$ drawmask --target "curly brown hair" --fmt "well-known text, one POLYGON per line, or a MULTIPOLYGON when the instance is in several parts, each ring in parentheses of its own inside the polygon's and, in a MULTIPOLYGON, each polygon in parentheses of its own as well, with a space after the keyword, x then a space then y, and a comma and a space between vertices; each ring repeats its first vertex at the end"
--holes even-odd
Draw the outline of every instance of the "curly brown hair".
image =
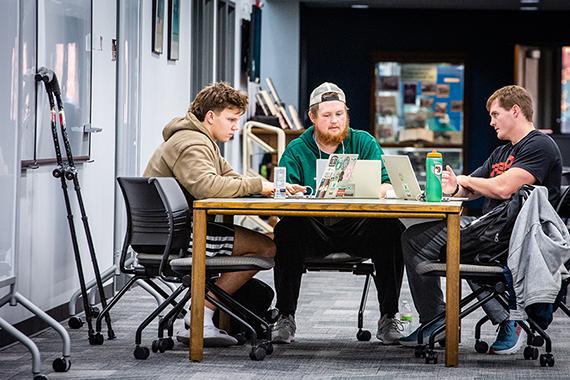
POLYGON ((248 99, 247 95, 232 87, 226 82, 217 82, 203 88, 196 96, 189 108, 191 113, 194 114, 199 121, 203 122, 205 118, 206 113, 211 110, 217 114, 227 108, 239 109, 243 113, 247 109, 248 99))

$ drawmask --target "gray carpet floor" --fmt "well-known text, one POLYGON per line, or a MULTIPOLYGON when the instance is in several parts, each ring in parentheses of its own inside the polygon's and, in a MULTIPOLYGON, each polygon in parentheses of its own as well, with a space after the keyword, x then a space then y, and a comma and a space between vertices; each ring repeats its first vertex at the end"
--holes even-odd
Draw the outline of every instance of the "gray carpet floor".
MULTIPOLYGON (((248 356, 249 346, 236 346, 228 348, 205 348, 204 362, 196 363, 188 361, 188 348, 177 342, 173 350, 162 353, 152 353, 147 360, 136 360, 133 356, 135 328, 155 306, 154 299, 138 287, 130 291, 112 312, 113 326, 118 338, 98 346, 89 346, 85 326, 77 331, 68 328, 72 341, 71 369, 65 373, 55 373, 51 366, 52 361, 61 355, 61 342, 57 333, 49 328, 33 337, 42 355, 42 371, 52 379, 258 379, 264 378, 317 379, 389 379, 397 378, 490 379, 532 378, 570 379, 570 319, 558 311, 548 331, 553 340, 554 367, 540 367, 538 360, 524 360, 522 350, 515 355, 501 356, 475 353, 474 348, 473 326, 483 313, 479 311, 463 321, 460 351, 460 367, 447 369, 443 363, 443 350, 439 349, 439 364, 425 364, 423 359, 415 358, 413 349, 396 346, 384 346, 374 337, 379 314, 374 287, 370 291, 364 326, 374 334, 371 342, 358 342, 355 337, 358 306, 364 278, 345 273, 321 272, 305 274, 297 317, 298 330, 295 344, 275 346, 274 354, 259 362, 251 361, 248 356)), ((13 344, 0 351, 0 379, 31 379, 31 356, 22 344, 13 344)), ((487 324, 483 327, 482 336, 489 344, 493 342, 496 332, 493 326, 487 324)), ((151 324, 143 336, 143 342, 148 348, 156 335, 155 324, 151 324)), ((266 272, 257 276, 272 285, 272 272, 266 272)), ((402 298, 412 299, 405 281, 402 290, 402 298)), ((177 321, 177 328, 182 328, 182 321, 177 321)))

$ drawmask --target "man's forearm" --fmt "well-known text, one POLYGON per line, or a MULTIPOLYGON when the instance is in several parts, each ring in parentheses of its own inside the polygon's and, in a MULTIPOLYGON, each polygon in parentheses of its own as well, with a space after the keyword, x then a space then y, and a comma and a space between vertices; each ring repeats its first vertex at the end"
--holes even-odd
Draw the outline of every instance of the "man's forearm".
POLYGON ((475 199, 479 198, 481 195, 468 188, 463 186, 458 182, 459 189, 458 189, 457 193, 453 195, 453 197, 475 199))
POLYGON ((505 197, 505 191, 498 181, 494 181, 488 178, 484 178, 465 176, 462 178, 458 178, 458 183, 468 198, 473 199, 483 196, 488 198, 497 199, 506 199, 510 196, 505 197))

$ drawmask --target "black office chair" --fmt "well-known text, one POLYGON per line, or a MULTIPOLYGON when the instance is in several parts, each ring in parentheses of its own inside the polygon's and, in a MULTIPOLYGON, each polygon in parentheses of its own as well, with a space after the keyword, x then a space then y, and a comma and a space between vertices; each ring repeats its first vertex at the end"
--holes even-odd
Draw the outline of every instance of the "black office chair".
POLYGON ((555 208, 556 211, 563 221, 564 221, 568 224, 570 217, 570 186, 565 186, 562 192, 561 198, 556 207, 555 208))
POLYGON ((370 283, 370 278, 375 276, 374 265, 371 263, 365 263, 368 259, 350 255, 346 253, 338 252, 340 253, 332 253, 322 258, 306 258, 304 264, 305 271, 327 271, 350 272, 356 275, 365 275, 364 287, 358 313, 358 323, 357 321, 358 330, 356 336, 359 341, 369 341, 371 338, 371 331, 363 329, 363 316, 365 309, 370 283))
MULTIPOLYGON (((482 285, 481 289, 469 295, 460 301, 461 309, 478 296, 482 291, 486 290, 490 292, 490 296, 459 313, 461 319, 493 298, 498 300, 506 310, 509 310, 508 299, 505 294, 506 288, 504 274, 504 265, 501 261, 506 262, 508 248, 493 257, 484 257, 483 262, 478 263, 483 265, 460 265, 460 278, 470 280, 482 285)), ((554 366, 554 358, 551 352, 551 339, 531 317, 526 320, 530 327, 523 322, 519 323, 527 334, 527 345, 523 353, 525 359, 535 359, 539 357, 537 347, 541 346, 546 342, 545 353, 540 355, 540 366, 554 366)), ((437 355, 433 350, 435 338, 444 331, 445 325, 437 329, 430 335, 428 347, 423 344, 423 330, 444 318, 443 312, 421 328, 418 334, 418 345, 415 352, 416 357, 425 357, 427 363, 437 363, 437 355)), ((555 208, 556 212, 567 224, 570 217, 570 187, 565 187, 558 203, 555 208)), ((445 263, 428 261, 420 264, 418 268, 418 274, 445 277, 445 263)), ((566 297, 567 289, 570 279, 564 279, 561 285, 561 289, 553 305, 555 311, 559 308, 570 317, 570 311, 566 303, 566 297)), ((480 353, 485 353, 488 349, 488 344, 480 340, 481 326, 490 319, 486 316, 476 323, 475 334, 475 350, 480 353)), ((570 269, 570 260, 565 265, 570 269)))
MULTIPOLYGON (((570 231, 569 223, 570 221, 570 186, 567 186, 564 190, 562 194, 561 198, 556 208, 557 213, 566 224, 570 231)), ((570 310, 566 304, 567 296, 567 290, 570 283, 570 278, 567 278, 562 281, 561 290, 556 300, 554 305, 554 309, 559 309, 563 311, 570 318, 570 310)), ((565 263, 566 268, 570 271, 570 260, 565 263)))
MULTIPOLYGON (((119 263, 120 272, 131 276, 127 283, 121 288, 103 310, 98 314, 96 322, 96 332, 92 344, 101 345, 105 341, 101 332, 103 318, 118 302, 124 295, 137 281, 142 280, 165 299, 171 296, 153 281, 160 277, 160 268, 168 237, 172 238, 169 251, 173 258, 179 256, 189 245, 189 235, 186 231, 180 230, 169 231, 167 215, 154 180, 140 177, 128 178, 116 178, 124 198, 127 215, 127 227, 119 263), (130 261, 132 251, 136 260, 130 261), (156 224, 166 224, 157 228, 156 224)), ((178 224, 185 224, 189 216, 187 202, 176 206, 181 210, 175 217, 178 224)), ((173 300, 172 305, 177 305, 173 300)))
MULTIPOLYGON (((505 293, 507 289, 504 266, 499 260, 503 255, 508 255, 508 248, 494 257, 488 258, 484 265, 466 264, 460 264, 460 278, 477 283, 480 287, 465 297, 460 302, 460 319, 464 318, 493 299, 497 300, 505 309, 509 311, 508 297, 505 293), (485 297, 471 304, 480 294, 487 292, 485 297)), ((527 332, 527 345, 523 352, 524 358, 528 360, 538 358, 538 348, 546 342, 545 353, 540 355, 540 366, 554 366, 554 360, 550 337, 529 317, 526 322, 516 322, 527 332)), ((430 334, 428 344, 423 343, 423 331, 437 323, 444 320, 446 312, 442 312, 426 324, 422 325, 418 331, 418 343, 414 353, 416 357, 424 357, 426 362, 436 364, 438 360, 438 354, 434 349, 436 338, 445 332, 445 322, 430 334)), ((417 270, 420 275, 446 277, 446 263, 431 261, 426 261, 418 265, 417 270)), ((475 325, 475 350, 480 353, 486 353, 489 347, 487 343, 481 340, 481 326, 489 320, 489 316, 485 316, 475 325)))
MULTIPOLYGON (((141 345, 143 329, 149 324, 169 306, 173 306, 159 323, 158 339, 152 342, 152 352, 163 352, 173 348, 173 322, 183 310, 185 304, 190 298, 191 271, 192 257, 187 257, 191 228, 191 213, 182 190, 174 178, 118 177, 118 182, 125 200, 127 215, 127 229, 123 246, 123 258, 130 248, 136 253, 138 264, 148 271, 166 281, 180 283, 179 287, 169 295, 165 293, 165 299, 141 324, 136 330, 134 355, 136 359, 147 359, 151 350, 141 345), (169 336, 164 337, 164 331, 167 327, 169 336), (177 301, 178 297, 185 292, 183 298, 177 301)), ((213 292, 219 300, 205 294, 208 300, 239 321, 251 332, 252 350, 249 356, 254 360, 261 360, 272 351, 270 329, 268 324, 231 299, 231 297, 216 286, 212 278, 220 273, 247 270, 258 270, 273 268, 273 259, 252 256, 240 257, 224 257, 206 258, 207 277, 206 292, 213 292), (267 332, 267 339, 258 345, 255 330, 246 320, 251 320, 264 325, 267 332)), ((120 295, 126 291, 122 289, 120 295)))

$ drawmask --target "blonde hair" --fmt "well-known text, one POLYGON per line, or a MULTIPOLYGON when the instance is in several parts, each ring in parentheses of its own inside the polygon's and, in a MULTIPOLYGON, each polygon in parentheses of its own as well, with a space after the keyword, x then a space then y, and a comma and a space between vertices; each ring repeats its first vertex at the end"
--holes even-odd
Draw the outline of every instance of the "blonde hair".
POLYGON ((488 99, 486 105, 488 111, 495 100, 498 100, 498 105, 506 110, 510 110, 515 104, 519 106, 523 114, 528 121, 533 121, 533 101, 532 97, 528 91, 522 87, 515 85, 509 85, 501 88, 495 91, 488 99))

